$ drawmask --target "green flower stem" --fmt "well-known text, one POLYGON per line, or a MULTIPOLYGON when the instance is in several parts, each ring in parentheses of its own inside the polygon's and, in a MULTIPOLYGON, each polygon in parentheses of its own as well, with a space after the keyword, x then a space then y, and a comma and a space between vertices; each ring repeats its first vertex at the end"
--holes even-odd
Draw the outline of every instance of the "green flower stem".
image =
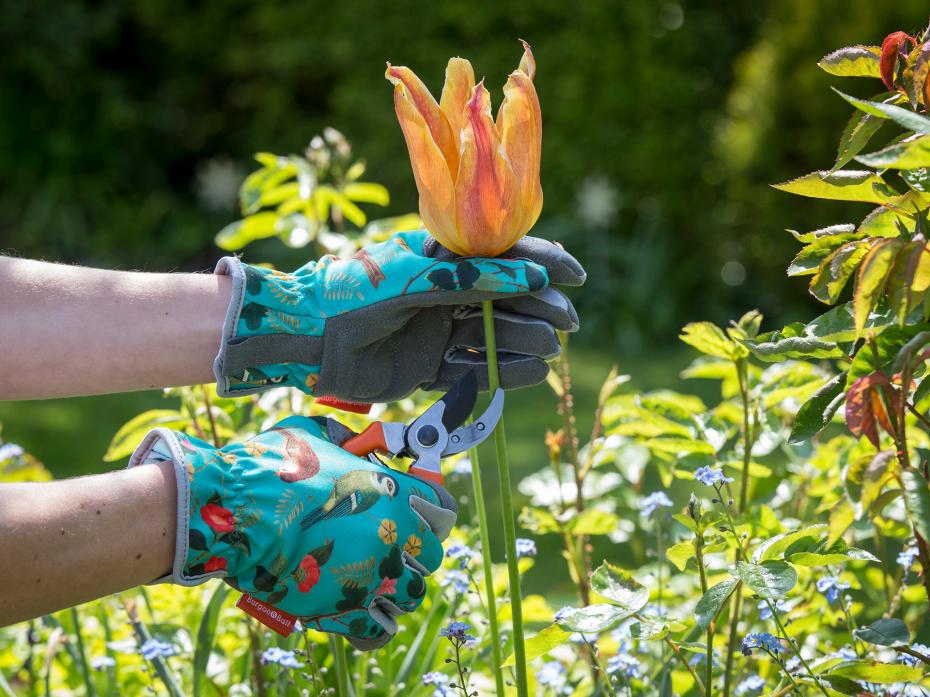
MULTIPOLYGON (((504 422, 502 417, 494 432, 497 455, 499 482, 509 580, 512 618, 513 645, 516 673, 517 691, 518 697, 528 697, 528 686, 524 639, 522 602, 516 545, 516 523, 513 505, 512 490, 504 422)), ((483 301, 482 305, 488 364, 489 389, 492 393, 500 384, 497 361, 495 333, 493 319, 492 301, 483 301)))
POLYGON ((84 682, 87 697, 96 697, 97 693, 90 671, 81 630, 81 624, 77 609, 76 607, 72 607, 70 611, 76 641, 78 657, 79 657, 82 676, 84 682))
MULTIPOLYGON (((716 618, 709 623, 707 628, 706 637, 705 680, 705 696, 712 697, 713 685, 713 644, 716 618)), ((694 548, 695 546, 695 556, 700 576, 702 594, 706 594, 708 589, 703 554, 703 532, 695 533, 694 548)))
POLYGON ((496 694, 504 695, 504 680, 501 666, 503 662, 497 611, 497 604, 494 588, 493 567, 492 563, 490 537, 477 448, 472 448, 469 452, 471 463, 473 494, 478 521, 485 589, 487 600, 488 618, 491 643, 491 665, 496 687, 496 694))
POLYGON ((337 694, 341 696, 344 695, 349 696, 349 678, 348 665, 345 646, 345 640, 340 636, 333 636, 332 640, 334 660, 334 668, 336 673, 337 687, 337 694))
POLYGON ((805 659, 802 654, 799 646, 788 634, 778 614, 774 603, 767 598, 764 598, 766 603, 778 628, 780 633, 788 644, 792 647, 801 663, 804 667, 811 679, 826 697, 830 697, 818 676, 814 673, 805 659))

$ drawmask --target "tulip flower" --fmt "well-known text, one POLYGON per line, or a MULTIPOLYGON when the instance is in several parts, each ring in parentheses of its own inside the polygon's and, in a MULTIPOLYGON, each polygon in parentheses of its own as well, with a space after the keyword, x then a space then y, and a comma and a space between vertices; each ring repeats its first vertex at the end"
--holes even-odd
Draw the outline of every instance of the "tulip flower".
POLYGON ((408 67, 387 65, 386 76, 394 85, 395 108, 407 145, 419 194, 420 214, 428 231, 447 248, 460 255, 496 256, 513 246, 535 223, 540 213, 543 199, 540 181, 540 165, 542 128, 540 107, 534 85, 535 61, 529 44, 523 41, 524 53, 517 70, 511 73, 504 88, 504 99, 494 120, 492 116, 491 99, 483 80, 476 84, 471 63, 463 58, 451 58, 446 69, 445 84, 438 104, 420 79, 408 67))

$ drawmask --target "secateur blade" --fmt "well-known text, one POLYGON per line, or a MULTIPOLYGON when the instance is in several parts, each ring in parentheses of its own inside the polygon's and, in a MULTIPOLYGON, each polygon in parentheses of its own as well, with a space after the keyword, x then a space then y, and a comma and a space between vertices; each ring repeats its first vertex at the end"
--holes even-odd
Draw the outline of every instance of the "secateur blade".
POLYGON ((448 443, 441 456, 456 454, 479 444, 485 440, 493 431, 501 417, 504 404, 504 392, 501 388, 497 388, 487 409, 469 424, 450 433, 448 443))

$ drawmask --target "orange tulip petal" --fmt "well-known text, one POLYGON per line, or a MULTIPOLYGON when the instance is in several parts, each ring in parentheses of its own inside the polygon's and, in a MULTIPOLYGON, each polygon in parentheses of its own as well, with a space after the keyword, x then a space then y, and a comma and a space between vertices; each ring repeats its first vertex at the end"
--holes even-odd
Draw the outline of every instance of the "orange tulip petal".
POLYGON ((455 185, 455 198, 457 227, 464 245, 452 250, 460 254, 496 256, 513 245, 521 235, 511 227, 512 217, 521 215, 513 171, 501 151, 499 135, 491 115, 490 96, 482 81, 475 88, 465 110, 465 124, 462 130, 462 145, 460 166, 455 185))
MULTIPOLYGON (((450 127, 456 152, 460 153, 461 139, 461 132, 465 118, 464 114, 466 104, 470 98, 475 85, 474 71, 469 61, 465 59, 455 57, 450 59, 446 69, 445 82, 440 101, 440 109, 446 117, 450 127)), ((454 179, 457 175, 457 168, 450 168, 454 179)))
POLYGON ((542 133, 541 111, 534 84, 527 74, 519 70, 511 74, 504 88, 505 99, 499 110, 497 121, 503 149, 513 170, 522 211, 522 215, 516 226, 521 234, 525 234, 535 223, 541 211, 543 196, 540 180, 540 168, 542 133))
POLYGON ((531 80, 535 77, 536 69, 536 62, 530 46, 525 40, 519 39, 524 49, 524 54, 521 59, 518 69, 526 74, 531 80))
POLYGON ((428 89, 412 70, 403 66, 392 66, 389 62, 385 75, 395 86, 403 88, 406 97, 421 115, 428 127, 433 139, 446 159, 450 172, 457 171, 459 158, 457 145, 448 121, 445 115, 428 89))
POLYGON ((455 210, 453 181, 445 157, 434 140, 426 120, 408 96, 403 84, 396 84, 394 97, 396 112, 405 138, 418 191, 420 214, 428 231, 443 244, 448 247, 450 241, 454 244, 458 237, 455 227, 455 210))

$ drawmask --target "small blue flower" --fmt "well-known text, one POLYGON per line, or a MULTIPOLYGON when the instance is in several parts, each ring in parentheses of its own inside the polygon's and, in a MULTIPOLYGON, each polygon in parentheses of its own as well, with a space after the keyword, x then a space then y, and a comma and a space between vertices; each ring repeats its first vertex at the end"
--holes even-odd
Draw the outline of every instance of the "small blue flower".
POLYGON ((100 655, 92 657, 90 663, 91 668, 97 671, 102 671, 106 669, 114 667, 116 663, 115 659, 110 656, 104 655, 100 655))
POLYGON ((911 568, 918 556, 918 549, 916 545, 912 546, 909 546, 904 549, 897 555, 896 562, 903 567, 906 578, 911 568))
POLYGON ((743 680, 735 687, 734 694, 740 697, 747 695, 755 695, 760 694, 766 683, 765 679, 758 675, 752 675, 743 680))
POLYGON ((463 569, 467 566, 471 559, 477 555, 476 551, 464 544, 458 543, 450 545, 446 551, 446 555, 451 559, 455 559, 460 560, 460 568, 463 569))
POLYGON ((16 444, 10 443, 0 445, 0 462, 20 457, 25 453, 22 447, 16 444))
POLYGON ((432 697, 447 697, 455 692, 449 687, 450 679, 447 675, 439 672, 430 672, 422 676, 422 681, 424 685, 430 685, 434 687, 432 697))
MULTIPOLYGON (((919 658, 906 654, 899 654, 898 661, 912 667, 922 663, 919 658)), ((930 657, 930 646, 918 643, 914 643, 910 648, 920 654, 930 657)))
POLYGON ((732 483, 735 479, 724 476, 720 468, 712 468, 708 466, 704 466, 695 471, 694 475, 697 480, 701 483, 708 486, 719 486, 725 483, 732 483))
MULTIPOLYGON (((772 618, 772 613, 768 603, 764 600, 762 600, 757 604, 757 608, 759 611, 759 619, 763 622, 772 618)), ((780 612, 788 611, 788 606, 784 601, 779 599, 774 602, 775 609, 780 612)))
POLYGON ((454 570, 448 570, 440 581, 440 587, 452 586, 455 591, 459 593, 466 593, 469 589, 469 578, 467 574, 462 571, 453 569, 454 570))
POLYGON ((635 657, 627 653, 618 653, 607 660, 606 671, 609 675, 621 674, 629 678, 636 678, 640 677, 640 661, 635 657))
POLYGON ((151 638, 146 641, 140 648, 141 655, 147 660, 152 660, 158 657, 166 658, 175 655, 177 652, 174 646, 170 643, 151 638))
POLYGON ((564 666, 558 661, 548 661, 539 668, 536 673, 536 677, 538 682, 541 686, 550 688, 559 694, 571 694, 572 690, 567 684, 568 678, 567 672, 564 666))
POLYGON ((475 639, 476 638, 466 633, 473 627, 465 622, 454 621, 440 630, 440 636, 446 637, 453 641, 464 643, 475 639))
POLYGON ((302 668, 304 664, 297 660, 294 652, 282 649, 278 647, 270 647, 263 652, 261 656, 261 662, 263 665, 269 663, 274 663, 286 668, 297 669, 302 668))
POLYGON ((516 544, 516 553, 518 558, 525 557, 535 557, 537 553, 537 549, 535 543, 532 539, 524 538, 517 538, 515 542, 516 544))
POLYGON ((747 656, 752 655, 752 650, 756 648, 762 649, 774 655, 777 655, 784 651, 779 639, 770 633, 766 632, 760 633, 751 633, 746 636, 742 643, 742 653, 747 656))
POLYGON ((650 517, 659 507, 671 507, 674 505, 670 498, 663 492, 659 491, 651 494, 643 498, 640 503, 641 510, 641 514, 646 517, 650 517))
POLYGON ((824 595, 830 604, 835 603, 838 599, 841 591, 851 588, 848 581, 842 581, 836 576, 823 576, 816 581, 816 587, 818 591, 824 595))

